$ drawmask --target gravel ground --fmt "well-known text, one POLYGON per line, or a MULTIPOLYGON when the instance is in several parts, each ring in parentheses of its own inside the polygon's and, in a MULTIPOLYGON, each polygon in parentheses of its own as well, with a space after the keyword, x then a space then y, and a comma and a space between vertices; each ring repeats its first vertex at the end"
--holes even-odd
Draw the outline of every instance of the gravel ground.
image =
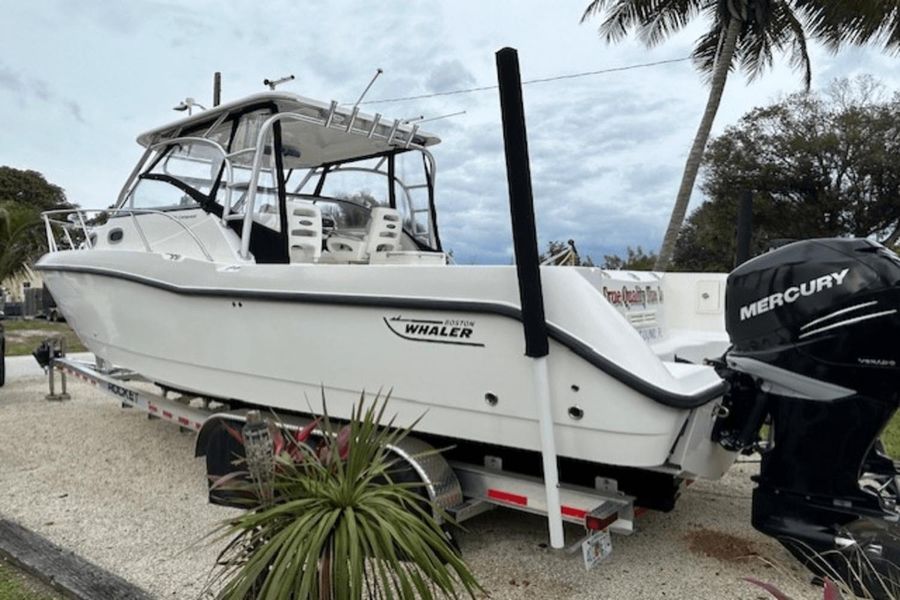
MULTIPOLYGON (((206 504, 204 461, 193 457, 194 436, 137 412, 121 409, 115 401, 86 384, 70 380, 73 400, 61 403, 44 401, 45 379, 22 375, 0 389, 0 516, 16 521, 162 598, 200 598, 218 549, 201 540, 217 523, 231 515, 233 510, 206 504)), ((552 552, 541 545, 546 539, 544 520, 506 510, 494 510, 466 523, 468 531, 460 535, 462 551, 492 599, 636 599, 640 598, 755 599, 768 596, 741 580, 749 576, 773 583, 794 598, 821 598, 821 592, 807 583, 805 574, 779 546, 750 527, 750 479, 756 465, 742 463, 719 482, 698 482, 686 491, 672 514, 650 513, 639 519, 637 532, 630 537, 613 536, 614 556, 588 573, 578 556, 552 552)), ((572 527, 569 540, 579 533, 572 527)))

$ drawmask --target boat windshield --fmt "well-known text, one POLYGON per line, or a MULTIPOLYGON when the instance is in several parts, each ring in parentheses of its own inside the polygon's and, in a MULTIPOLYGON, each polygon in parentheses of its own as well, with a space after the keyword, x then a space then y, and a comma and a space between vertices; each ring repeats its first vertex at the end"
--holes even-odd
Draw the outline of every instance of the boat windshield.
POLYGON ((310 169, 300 178, 291 173, 288 179, 288 188, 293 187, 293 194, 306 194, 322 206, 323 216, 334 214, 337 227, 341 227, 340 222, 349 218, 346 213, 350 210, 360 223, 346 226, 350 228, 364 228, 371 209, 379 206, 396 208, 400 214, 404 230, 422 246, 435 248, 435 238, 432 227, 431 194, 427 169, 423 174, 423 166, 418 152, 407 152, 310 169), (300 179, 297 185, 291 186, 293 179, 300 179))
MULTIPOLYGON (((156 152, 145 169, 138 175, 122 206, 163 211, 189 208, 203 208, 221 214, 227 190, 239 198, 247 192, 258 133, 264 121, 274 113, 271 109, 258 109, 230 118, 225 114, 215 121, 182 131, 178 130, 171 132, 172 143, 161 142, 155 146, 156 152), (224 162, 226 155, 230 158, 232 173, 230 182, 225 175, 224 162)), ((261 214, 277 212, 275 188, 275 162, 272 158, 272 136, 270 132, 265 148, 266 158, 263 163, 258 180, 256 209, 261 214)))
MULTIPOLYGON (((317 197, 312 199, 320 208, 325 226, 333 229, 342 230, 361 230, 366 227, 370 218, 372 204, 360 204, 357 199, 346 199, 317 197)), ((303 195, 299 197, 306 199, 311 199, 303 195)))
POLYGON ((342 230, 366 230, 373 207, 390 207, 399 211, 405 233, 422 249, 440 250, 433 210, 433 160, 424 148, 381 145, 374 154, 356 155, 368 147, 370 135, 334 131, 327 126, 289 112, 281 113, 273 104, 256 104, 211 116, 205 121, 195 120, 191 125, 162 130, 147 142, 150 149, 130 182, 119 206, 167 211, 199 208, 219 216, 238 232, 237 222, 247 216, 247 207, 252 205, 252 223, 282 234, 286 200, 293 197, 316 202, 322 211, 323 225, 342 230))
POLYGON ((140 176, 138 183, 132 191, 129 206, 134 208, 164 210, 179 208, 192 208, 199 207, 204 199, 208 198, 218 179, 223 157, 213 146, 201 143, 178 143, 170 146, 150 168, 140 176))

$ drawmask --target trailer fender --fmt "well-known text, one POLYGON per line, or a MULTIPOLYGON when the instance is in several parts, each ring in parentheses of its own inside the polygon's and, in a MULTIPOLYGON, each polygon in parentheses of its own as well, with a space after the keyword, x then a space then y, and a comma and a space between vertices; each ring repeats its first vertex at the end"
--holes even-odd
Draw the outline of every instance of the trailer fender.
MULTIPOLYGON (((398 469, 397 476, 406 480, 411 480, 410 475, 422 483, 425 494, 435 507, 446 511, 463 503, 463 495, 461 485, 453 469, 440 452, 423 440, 411 436, 407 436, 388 449, 406 465, 398 469), (404 469, 410 476, 403 476, 404 469)), ((216 447, 211 450, 216 453, 223 452, 222 444, 217 442, 227 424, 240 429, 247 420, 246 416, 249 409, 218 413, 207 419, 198 433, 195 448, 195 457, 206 456, 208 468, 211 462, 219 463, 223 460, 231 460, 231 450, 224 449, 229 456, 225 457, 207 456, 212 442, 216 447)), ((291 415, 287 416, 279 415, 279 425, 289 430, 301 429, 310 423, 311 419, 291 415)), ((321 430, 317 429, 312 433, 315 436, 324 434, 321 430)))
POLYGON ((213 434, 219 431, 228 423, 234 423, 239 429, 246 421, 246 411, 235 411, 237 412, 219 413, 214 415, 205 420, 197 436, 195 443, 195 457, 202 457, 207 455, 208 445, 213 434))
POLYGON ((396 445, 391 448, 392 452, 412 469, 423 485, 430 501, 439 509, 446 510, 456 507, 463 503, 462 487, 453 469, 441 453, 428 443, 415 437, 407 436, 396 445))

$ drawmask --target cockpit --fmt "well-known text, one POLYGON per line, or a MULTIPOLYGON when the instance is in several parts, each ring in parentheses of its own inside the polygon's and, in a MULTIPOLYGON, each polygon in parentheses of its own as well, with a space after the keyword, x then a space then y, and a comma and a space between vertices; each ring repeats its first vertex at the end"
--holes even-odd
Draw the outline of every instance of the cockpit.
POLYGON ((437 228, 434 205, 435 162, 427 147, 440 141, 434 136, 419 132, 417 125, 361 113, 357 107, 343 109, 335 102, 326 104, 289 94, 271 92, 228 104, 143 134, 137 140, 147 149, 122 191, 115 209, 169 213, 200 211, 215 218, 239 238, 239 256, 260 263, 318 262, 367 263, 387 261, 403 256, 420 261, 444 260, 437 228))

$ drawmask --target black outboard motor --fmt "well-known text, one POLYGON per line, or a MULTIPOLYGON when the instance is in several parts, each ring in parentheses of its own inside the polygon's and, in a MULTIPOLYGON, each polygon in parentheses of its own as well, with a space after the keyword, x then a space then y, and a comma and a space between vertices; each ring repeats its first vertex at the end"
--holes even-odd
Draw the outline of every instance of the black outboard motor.
POLYGON ((900 403, 900 258, 879 244, 862 239, 821 239, 793 243, 746 262, 729 275, 726 290, 726 326, 732 345, 719 369, 731 386, 725 400, 726 415, 717 426, 718 441, 730 450, 761 451, 761 467, 753 497, 753 526, 780 541, 797 557, 820 574, 843 579, 877 597, 893 597, 900 588, 899 467, 882 452, 878 438, 900 403), (762 424, 769 423, 768 441, 759 441, 758 435, 762 424))

